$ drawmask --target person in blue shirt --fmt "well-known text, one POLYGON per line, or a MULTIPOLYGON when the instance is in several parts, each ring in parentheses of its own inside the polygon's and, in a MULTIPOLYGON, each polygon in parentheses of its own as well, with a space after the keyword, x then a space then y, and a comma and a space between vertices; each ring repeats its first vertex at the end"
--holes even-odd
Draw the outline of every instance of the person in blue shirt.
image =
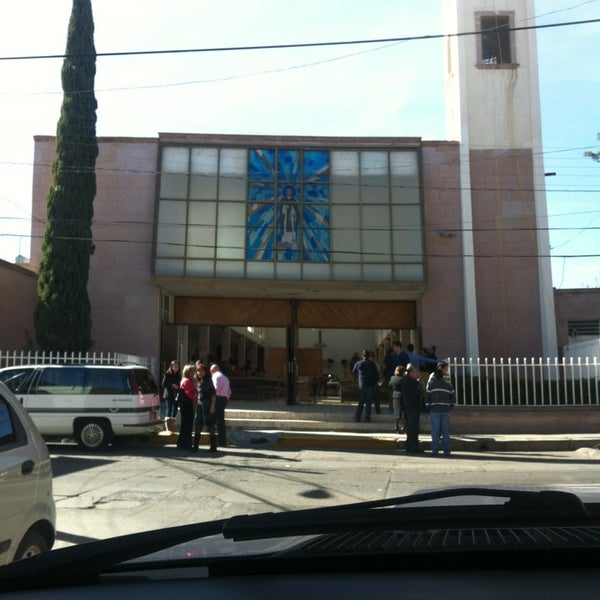
POLYGON ((358 404, 355 416, 355 421, 360 422, 362 418, 363 408, 365 412, 365 422, 370 422, 371 416, 372 404, 375 397, 376 389, 378 381, 378 370, 374 360, 370 359, 371 353, 364 349, 361 354, 361 359, 353 365, 352 374, 358 375, 358 404))

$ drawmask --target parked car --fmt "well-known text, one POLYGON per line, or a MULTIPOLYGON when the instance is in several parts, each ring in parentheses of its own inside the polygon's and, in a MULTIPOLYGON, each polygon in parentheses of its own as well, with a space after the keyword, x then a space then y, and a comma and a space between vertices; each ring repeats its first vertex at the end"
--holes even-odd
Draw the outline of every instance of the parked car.
POLYGON ((104 447, 116 438, 155 432, 160 423, 160 416, 158 387, 152 374, 147 368, 139 366, 53 365, 23 365, 0 369, 0 378, 19 399, 43 436, 73 436, 81 447, 92 450, 104 447))
POLYGON ((49 453, 43 440, 30 417, 17 399, 4 384, 0 383, 0 564, 33 556, 51 549, 55 540, 56 509, 53 497, 52 472, 49 453))

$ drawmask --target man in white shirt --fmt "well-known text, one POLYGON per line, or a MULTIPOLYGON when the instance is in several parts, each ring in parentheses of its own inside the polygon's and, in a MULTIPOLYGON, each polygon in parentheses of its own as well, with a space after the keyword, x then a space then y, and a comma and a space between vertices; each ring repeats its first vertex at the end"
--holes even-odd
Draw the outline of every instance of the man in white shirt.
POLYGON ((227 444, 227 440, 225 418, 225 410, 228 401, 231 395, 231 389, 229 379, 222 372, 218 364, 212 362, 210 369, 213 384, 216 391, 216 414, 217 442, 218 446, 225 447, 227 444))

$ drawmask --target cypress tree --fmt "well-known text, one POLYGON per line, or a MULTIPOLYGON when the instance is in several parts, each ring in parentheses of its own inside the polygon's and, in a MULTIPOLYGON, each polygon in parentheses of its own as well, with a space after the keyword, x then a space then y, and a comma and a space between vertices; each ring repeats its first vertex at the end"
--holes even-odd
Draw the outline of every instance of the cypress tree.
POLYGON ((65 54, 61 72, 63 96, 60 118, 57 125, 56 156, 52 166, 52 181, 47 197, 47 224, 42 242, 42 253, 38 282, 38 303, 34 314, 37 342, 44 351, 88 351, 93 343, 91 337, 91 308, 87 291, 91 255, 94 249, 92 235, 93 202, 96 194, 95 164, 98 153, 96 133, 96 101, 94 90, 96 55, 93 38, 94 28, 91 0, 73 0, 65 54))

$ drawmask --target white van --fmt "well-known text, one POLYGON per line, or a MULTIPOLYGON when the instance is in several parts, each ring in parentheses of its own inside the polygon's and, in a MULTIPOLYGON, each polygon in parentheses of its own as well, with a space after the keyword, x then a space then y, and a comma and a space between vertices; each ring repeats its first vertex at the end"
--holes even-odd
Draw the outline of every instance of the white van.
POLYGON ((30 417, 7 387, 0 383, 0 565, 16 560, 29 557, 51 549, 55 540, 56 509, 53 494, 51 461, 45 444, 30 417))
POLYGON ((43 436, 73 436, 79 445, 87 449, 98 449, 105 446, 118 436, 131 436, 155 432, 160 423, 158 388, 152 374, 147 368, 139 366, 53 365, 24 365, 0 369, 0 378, 22 403, 43 436))

